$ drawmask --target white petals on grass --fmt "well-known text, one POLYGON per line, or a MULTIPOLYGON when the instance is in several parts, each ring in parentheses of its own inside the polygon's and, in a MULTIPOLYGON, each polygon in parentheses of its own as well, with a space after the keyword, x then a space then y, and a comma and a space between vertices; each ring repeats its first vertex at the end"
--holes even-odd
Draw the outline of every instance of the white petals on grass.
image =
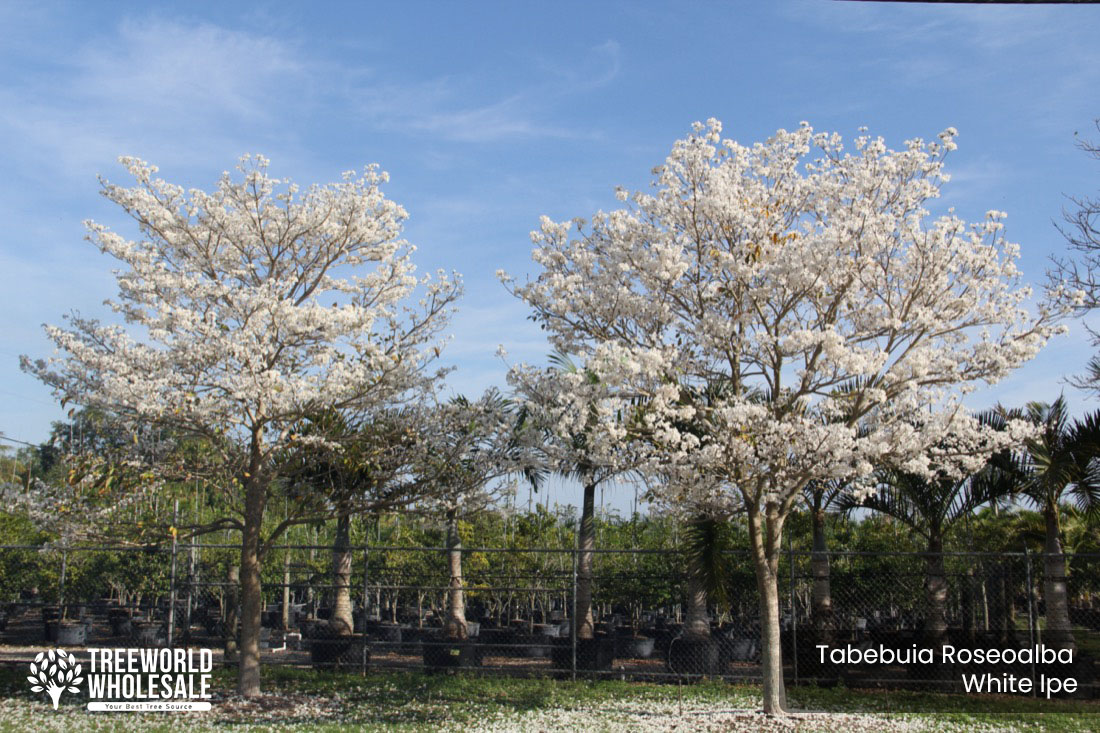
POLYGON ((753 710, 751 702, 734 697, 728 701, 685 700, 681 706, 671 694, 655 695, 653 700, 616 700, 540 706, 532 709, 513 709, 479 700, 411 700, 397 709, 380 709, 364 700, 340 695, 267 694, 256 700, 216 698, 210 713, 133 713, 89 714, 82 705, 62 704, 56 713, 49 704, 14 698, 0 699, 0 718, 9 729, 49 732, 112 730, 123 724, 128 731, 162 730, 169 725, 174 731, 207 730, 224 727, 236 731, 299 729, 338 726, 369 730, 468 731, 495 733, 537 731, 570 733, 580 730, 608 733, 635 733, 675 731, 769 731, 876 733, 961 733, 965 732, 989 733, 1021 730, 1013 725, 939 720, 934 716, 913 716, 842 713, 795 713, 785 717, 768 716, 753 710))

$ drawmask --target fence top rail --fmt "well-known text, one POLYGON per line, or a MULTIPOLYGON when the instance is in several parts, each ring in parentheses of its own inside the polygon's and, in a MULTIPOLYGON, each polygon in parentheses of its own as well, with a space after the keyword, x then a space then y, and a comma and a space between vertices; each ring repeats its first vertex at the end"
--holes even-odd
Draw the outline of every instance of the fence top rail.
MULTIPOLYGON (((826 550, 824 554, 831 557, 862 556, 914 557, 918 558, 934 555, 946 557, 979 557, 1012 558, 1059 556, 1067 558, 1100 559, 1100 553, 1049 553, 1039 552, 947 551, 936 553, 921 551, 872 551, 826 550)), ((51 544, 41 545, 0 545, 0 551, 73 552, 143 552, 151 554, 171 554, 172 546, 168 543, 161 545, 84 545, 61 546, 51 544)), ((577 554, 583 552, 576 548, 528 547, 517 548, 464 546, 456 549, 464 553, 577 554)), ((364 552, 425 552, 444 553, 452 550, 444 546, 428 546, 352 545, 347 551, 357 554, 364 552)), ((682 547, 664 548, 594 548, 585 551, 595 554, 650 555, 682 552, 682 547)), ((177 553, 194 549, 240 549, 240 543, 177 543, 177 553)), ((284 544, 270 546, 267 551, 290 550, 316 550, 330 552, 334 549, 331 544, 284 544)), ((788 550, 782 555, 804 558, 818 554, 811 550, 788 550)), ((726 555, 751 556, 751 549, 723 550, 726 555)))
MULTIPOLYGON (((142 552, 150 554, 171 554, 172 550, 171 544, 159 545, 124 545, 104 546, 94 545, 86 546, 82 545, 62 546, 51 544, 43 545, 0 545, 0 551, 27 551, 60 553, 73 552, 114 552, 118 551, 133 552, 142 552)), ((239 548, 240 544, 233 546, 239 548)))

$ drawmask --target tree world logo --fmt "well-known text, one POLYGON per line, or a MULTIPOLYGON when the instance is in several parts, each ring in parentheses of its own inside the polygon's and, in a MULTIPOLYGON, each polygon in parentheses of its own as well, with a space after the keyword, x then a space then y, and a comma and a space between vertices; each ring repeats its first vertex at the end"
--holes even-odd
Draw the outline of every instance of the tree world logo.
POLYGON ((74 693, 80 692, 78 686, 84 680, 81 676, 82 668, 71 653, 52 649, 47 652, 39 652, 30 666, 30 675, 27 679, 31 683, 33 692, 47 692, 56 711, 62 692, 67 691, 74 693))

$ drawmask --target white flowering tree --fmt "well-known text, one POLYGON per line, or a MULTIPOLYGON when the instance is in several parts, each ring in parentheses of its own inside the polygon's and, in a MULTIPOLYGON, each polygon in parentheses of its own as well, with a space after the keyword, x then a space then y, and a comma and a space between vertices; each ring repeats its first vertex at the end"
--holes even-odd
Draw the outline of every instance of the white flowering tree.
POLYGON ((234 513, 219 524, 242 532, 240 694, 259 694, 259 637, 262 602, 260 565, 264 552, 294 518, 262 536, 265 507, 277 484, 279 455, 296 440, 330 443, 324 434, 297 435, 303 419, 321 410, 387 404, 433 377, 428 366, 439 353, 438 336, 460 287, 454 277, 418 278, 409 257, 413 248, 399 237, 406 211, 382 195, 386 174, 372 166, 337 183, 300 190, 296 185, 268 176, 265 158, 244 156, 237 177, 225 172, 212 192, 186 190, 156 177, 157 168, 135 158, 120 159, 137 183, 129 188, 102 181, 102 193, 136 221, 140 236, 132 241, 95 222, 87 222, 89 240, 118 261, 118 297, 107 302, 126 324, 110 325, 72 315, 66 327, 46 326, 46 332, 61 353, 50 361, 22 359, 23 368, 54 388, 61 400, 107 411, 137 423, 153 423, 203 438, 219 455, 234 513))
POLYGON ((943 156, 955 147, 950 129, 937 142, 909 141, 898 152, 863 134, 846 152, 838 135, 815 132, 807 123, 749 147, 721 137, 721 125, 713 119, 676 144, 656 175, 652 193, 619 194, 626 208, 593 216, 591 223, 542 221, 532 255, 543 271, 529 283, 504 282, 531 306, 557 350, 582 356, 603 381, 631 386, 627 393, 645 394, 644 441, 656 447, 655 461, 689 466, 714 480, 672 487, 697 503, 724 502, 746 512, 761 603, 765 711, 780 712, 785 704, 776 580, 783 524, 808 481, 867 476, 878 463, 929 476, 934 469, 926 452, 944 434, 965 435, 975 463, 957 462, 963 470, 974 470, 1005 435, 987 436, 959 405, 959 395, 982 382, 993 383, 1033 356, 1055 330, 1056 311, 1040 304, 1032 315, 1025 306, 1032 292, 1018 281, 1017 246, 1004 240, 999 212, 971 225, 951 212, 933 219, 926 208, 945 180, 943 156), (681 399, 682 389, 705 386, 721 395, 705 406, 681 399), (690 497, 696 490, 718 495, 690 497))

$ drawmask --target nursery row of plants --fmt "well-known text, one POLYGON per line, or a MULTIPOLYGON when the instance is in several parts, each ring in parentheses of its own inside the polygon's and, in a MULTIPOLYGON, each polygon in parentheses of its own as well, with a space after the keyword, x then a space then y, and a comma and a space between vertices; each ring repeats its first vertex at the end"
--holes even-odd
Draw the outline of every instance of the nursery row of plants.
MULTIPOLYGON (((734 521, 705 536, 667 516, 606 514, 596 518, 592 589, 597 642, 576 639, 570 633, 577 588, 576 511, 568 506, 549 512, 540 506, 530 512, 487 511, 461 524, 466 639, 459 643, 442 635, 451 591, 445 536, 438 523, 394 515, 352 518, 349 528, 350 573, 340 575, 335 523, 298 528, 265 559, 263 635, 265 663, 352 669, 461 667, 507 674, 594 674, 649 679, 705 675, 758 680, 760 638, 758 597, 743 525, 734 521), (684 554, 707 552, 721 582, 705 589, 706 642, 686 640, 683 633, 692 611, 684 554), (333 636, 330 626, 342 592, 352 601, 352 633, 333 636)), ((233 662, 240 616, 235 546, 213 535, 205 543, 164 543, 142 547, 53 546, 48 550, 10 546, 0 549, 2 607, 0 641, 12 650, 52 642, 76 646, 114 644, 197 644, 226 650, 219 660, 233 662)), ((791 681, 951 688, 958 679, 926 669, 822 668, 814 647, 822 641, 903 646, 927 641, 929 558, 905 525, 887 516, 831 514, 827 519, 828 578, 816 573, 811 520, 796 514, 780 569, 785 676, 791 681), (821 593, 828 594, 831 614, 827 628, 820 617, 821 593)), ((1040 637, 1046 624, 1041 579, 1041 522, 1032 512, 988 509, 969 518, 949 539, 943 565, 948 591, 943 612, 950 641, 957 646, 1025 645, 1040 637), (985 552, 965 552, 977 544, 985 552)), ((1069 523, 1068 580, 1076 642, 1088 660, 1100 628, 1100 561, 1095 534, 1069 523)))

